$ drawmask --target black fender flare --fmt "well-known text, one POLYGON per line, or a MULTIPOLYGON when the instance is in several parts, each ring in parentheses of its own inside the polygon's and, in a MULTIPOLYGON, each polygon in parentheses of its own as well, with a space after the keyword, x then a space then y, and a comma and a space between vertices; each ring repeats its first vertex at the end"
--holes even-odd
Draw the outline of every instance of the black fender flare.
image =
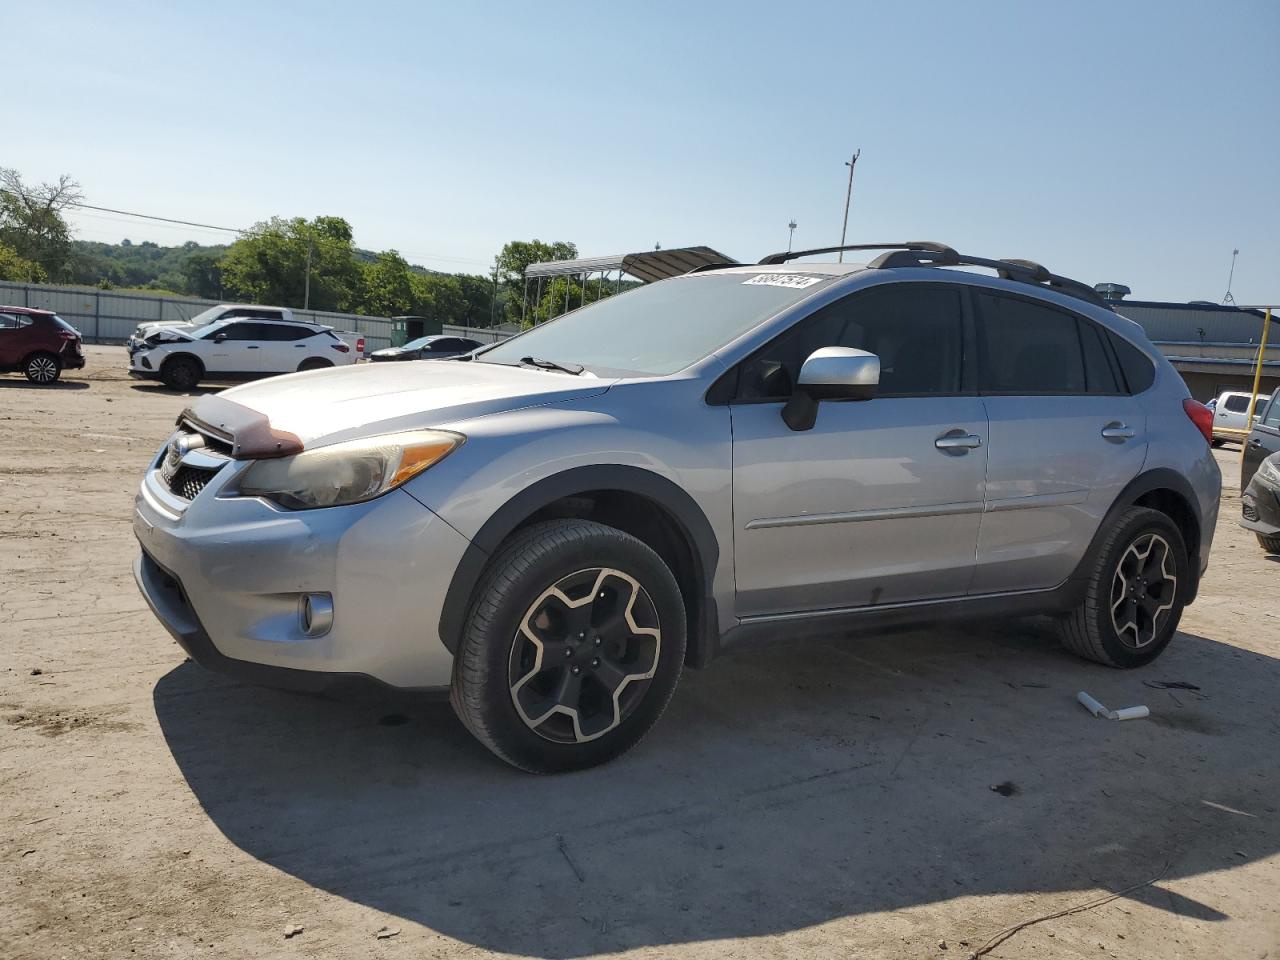
POLYGON ((1191 485, 1184 476, 1171 469, 1161 467, 1148 470, 1138 475, 1123 488, 1102 520, 1086 552, 1069 578, 1070 581, 1084 581, 1092 567, 1106 534, 1120 513, 1148 493, 1164 489, 1171 490, 1186 502, 1194 518, 1196 528, 1194 543, 1188 543, 1191 580, 1186 597, 1186 603, 1192 602, 1198 591, 1200 572, 1200 546, 1202 542, 1203 517, 1199 501, 1191 485))
POLYGON ((714 652, 718 638, 718 621, 711 587, 719 559, 719 544, 709 521, 692 496, 674 482, 647 469, 621 464, 597 464, 573 468, 544 478, 521 490, 494 512, 475 535, 456 567, 444 600, 439 625, 440 639, 451 653, 456 653, 475 588, 492 556, 512 532, 537 511, 561 499, 594 491, 620 491, 645 497, 667 513, 682 533, 693 557, 701 613, 697 622, 698 637, 689 637, 691 645, 699 639, 698 665, 706 662, 714 652))

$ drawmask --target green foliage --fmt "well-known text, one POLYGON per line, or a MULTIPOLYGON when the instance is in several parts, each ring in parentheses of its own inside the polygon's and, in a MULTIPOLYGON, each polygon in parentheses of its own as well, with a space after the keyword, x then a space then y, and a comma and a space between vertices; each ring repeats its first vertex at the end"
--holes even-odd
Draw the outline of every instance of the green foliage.
POLYGON ((414 305, 414 288, 408 263, 395 250, 380 253, 373 263, 363 268, 362 291, 359 304, 362 312, 377 316, 396 316, 408 314, 414 305))
POLYGON ((530 241, 513 241, 506 243, 495 259, 494 267, 500 286, 500 295, 504 316, 507 322, 520 323, 524 291, 524 271, 530 264, 544 262, 575 259, 579 251, 574 243, 561 241, 548 243, 535 239, 530 241))
POLYGON ((361 269, 356 260, 350 225, 340 217, 322 216, 312 220, 275 218, 258 224, 230 247, 222 261, 221 277, 224 288, 238 299, 296 307, 307 305, 312 309, 353 312, 360 306, 361 269))
POLYGON ((15 249, 0 240, 0 280, 31 283, 38 283, 47 281, 48 277, 43 267, 38 263, 20 256, 15 249))
POLYGON ((0 167, 0 243, 13 250, 19 259, 38 264, 48 277, 63 281, 72 255, 72 243, 69 228, 61 213, 66 207, 79 201, 82 195, 78 184, 67 175, 62 175, 56 183, 24 184, 16 170, 0 167))

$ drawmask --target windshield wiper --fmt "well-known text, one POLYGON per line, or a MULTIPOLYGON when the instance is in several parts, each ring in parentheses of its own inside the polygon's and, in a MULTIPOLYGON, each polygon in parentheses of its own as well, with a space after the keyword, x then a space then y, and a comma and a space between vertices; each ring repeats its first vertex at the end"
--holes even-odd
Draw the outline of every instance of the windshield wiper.
POLYGON ((552 370, 557 370, 574 375, 580 375, 586 368, 577 364, 563 364, 546 359, 529 356, 521 357, 519 362, 523 365, 552 370))

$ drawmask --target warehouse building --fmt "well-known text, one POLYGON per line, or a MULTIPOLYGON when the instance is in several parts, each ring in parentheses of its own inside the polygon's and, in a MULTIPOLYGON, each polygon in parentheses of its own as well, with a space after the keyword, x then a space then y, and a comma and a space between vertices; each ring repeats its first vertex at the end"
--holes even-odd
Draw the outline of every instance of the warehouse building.
MULTIPOLYGON (((1140 324, 1154 344, 1165 354, 1184 379, 1194 398, 1205 403, 1226 390, 1251 391, 1265 317, 1261 310, 1224 306, 1206 302, 1176 303, 1128 300, 1129 288, 1121 284, 1107 283, 1094 287, 1118 313, 1140 324)), ((1280 386, 1280 318, 1273 316, 1258 392, 1267 396, 1280 386)))

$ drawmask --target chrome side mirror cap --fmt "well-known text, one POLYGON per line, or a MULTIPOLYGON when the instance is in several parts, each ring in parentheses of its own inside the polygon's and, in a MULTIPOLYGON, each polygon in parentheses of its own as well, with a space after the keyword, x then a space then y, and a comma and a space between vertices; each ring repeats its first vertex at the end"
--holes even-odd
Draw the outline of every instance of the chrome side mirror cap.
POLYGON ((801 431, 811 429, 816 421, 818 402, 824 400, 871 400, 875 395, 880 377, 880 361, 878 356, 867 351, 849 347, 829 346, 814 351, 804 362, 798 376, 796 388, 782 411, 783 420, 791 430, 801 431))

